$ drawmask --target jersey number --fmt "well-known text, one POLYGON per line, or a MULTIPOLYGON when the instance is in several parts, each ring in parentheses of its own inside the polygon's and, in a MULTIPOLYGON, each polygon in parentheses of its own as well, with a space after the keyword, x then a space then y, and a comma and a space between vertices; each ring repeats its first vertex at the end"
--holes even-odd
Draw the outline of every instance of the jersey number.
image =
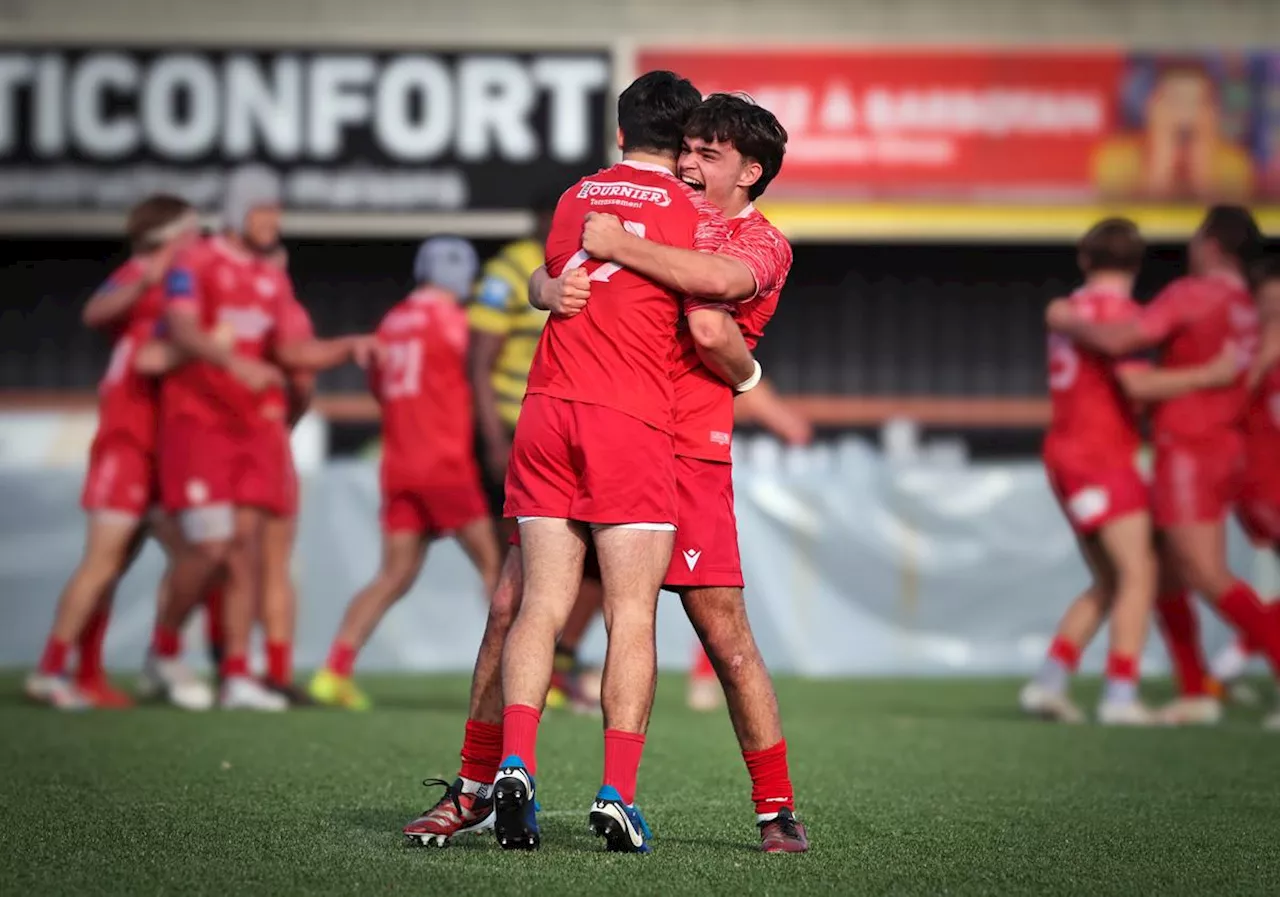
POLYGON ((1076 380, 1080 364, 1080 358, 1072 342, 1059 334, 1051 334, 1048 341, 1049 383, 1050 389, 1059 391, 1069 389, 1076 380))
MULTIPOLYGON (((589 281, 608 283, 612 275, 623 269, 621 265, 611 262, 602 265, 589 275, 589 281)), ((581 249, 571 257, 564 267, 566 271, 581 267, 591 258, 585 249, 581 249)), ((623 221, 622 226, 627 232, 644 239, 646 235, 646 227, 644 223, 628 221, 623 221)))
POLYGON ((126 336, 118 339, 110 357, 107 369, 102 382, 103 388, 116 384, 123 380, 133 355, 134 341, 131 337, 126 336))
POLYGON ((383 399, 392 400, 417 396, 420 392, 424 352, 423 343, 417 339, 388 343, 385 347, 384 373, 382 388, 383 399))

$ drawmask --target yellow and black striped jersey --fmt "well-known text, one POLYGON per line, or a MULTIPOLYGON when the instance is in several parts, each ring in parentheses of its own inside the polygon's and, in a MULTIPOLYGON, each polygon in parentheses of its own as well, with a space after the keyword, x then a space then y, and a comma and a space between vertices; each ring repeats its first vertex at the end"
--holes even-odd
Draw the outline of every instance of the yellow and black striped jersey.
POLYGON ((469 325, 475 330, 504 338, 491 380, 497 399, 500 416, 507 426, 515 428, 537 344, 548 314, 528 304, 528 282, 532 274, 544 261, 544 247, 535 240, 525 239, 506 244, 483 268, 468 309, 469 325))

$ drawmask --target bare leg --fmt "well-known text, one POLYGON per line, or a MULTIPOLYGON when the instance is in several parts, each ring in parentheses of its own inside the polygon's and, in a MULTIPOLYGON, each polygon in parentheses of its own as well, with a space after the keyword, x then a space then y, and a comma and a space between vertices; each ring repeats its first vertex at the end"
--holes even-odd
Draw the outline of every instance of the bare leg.
POLYGON ((762 659, 747 617, 742 590, 738 588, 699 588, 684 590, 682 601, 688 617, 704 646, 724 690, 729 713, 740 747, 745 751, 759 751, 778 743, 783 737, 779 708, 771 677, 762 659))
POLYGON ((89 618, 102 602, 110 600, 111 590, 135 557, 142 540, 143 532, 140 522, 136 519, 104 514, 91 514, 88 519, 86 541, 83 558, 61 593, 50 639, 69 646, 75 643, 89 618))
POLYGON ((297 522, 294 517, 271 517, 266 520, 263 532, 262 568, 263 576, 261 618, 265 636, 268 642, 292 642, 296 630, 297 597, 291 574, 291 559, 296 538, 297 522))
POLYGON ((373 580, 353 598, 346 611, 335 640, 357 652, 365 643, 387 611, 410 589, 424 562, 430 540, 417 532, 403 531, 384 534, 381 568, 373 580))
POLYGON ((523 587, 522 552, 518 546, 512 546, 504 561, 497 585, 493 591, 486 626, 474 668, 468 716, 471 720, 496 725, 502 722, 503 698, 501 676, 503 648, 516 615, 520 607, 523 587))
POLYGON ((608 644, 602 683, 602 706, 606 728, 640 734, 646 732, 656 681, 655 620, 658 594, 667 570, 674 540, 674 532, 609 527, 598 530, 594 535, 601 568, 604 597, 603 608, 608 644))
POLYGON ((474 521, 458 530, 455 535, 458 542, 481 576, 486 597, 492 596, 497 585, 502 562, 502 556, 492 520, 486 517, 474 521))
POLYGON ((1115 573, 1115 596, 1111 611, 1110 648, 1112 655, 1136 659, 1141 655, 1150 623, 1157 588, 1158 566, 1154 549, 1150 519, 1146 512, 1139 512, 1116 520, 1103 527, 1098 534, 1100 545, 1115 573))
MULTIPOLYGON (((260 509, 243 507, 236 509, 235 534, 226 562, 225 607, 225 624, 226 654, 223 665, 223 677, 248 676, 248 657, 253 626, 259 604, 262 580, 262 549, 265 515, 260 509)), ((210 581, 205 581, 199 596, 202 600, 210 581)))

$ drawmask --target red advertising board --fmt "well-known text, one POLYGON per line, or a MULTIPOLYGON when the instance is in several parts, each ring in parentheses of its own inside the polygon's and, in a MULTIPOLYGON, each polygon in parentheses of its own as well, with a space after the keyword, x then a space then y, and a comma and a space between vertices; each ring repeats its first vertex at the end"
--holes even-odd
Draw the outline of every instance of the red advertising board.
POLYGON ((770 196, 1059 203, 1121 198, 1161 201, 1216 198, 1244 199, 1268 192, 1262 174, 1268 165, 1250 139, 1264 122, 1261 71, 1267 60, 1246 54, 1169 58, 1133 55, 1114 49, 1058 51, 1052 50, 937 49, 839 50, 762 50, 758 51, 646 50, 638 54, 636 70, 671 69, 688 77, 704 92, 745 91, 776 113, 791 137, 784 168, 770 196), (1239 82, 1254 96, 1237 115, 1231 104, 1240 98, 1239 82))

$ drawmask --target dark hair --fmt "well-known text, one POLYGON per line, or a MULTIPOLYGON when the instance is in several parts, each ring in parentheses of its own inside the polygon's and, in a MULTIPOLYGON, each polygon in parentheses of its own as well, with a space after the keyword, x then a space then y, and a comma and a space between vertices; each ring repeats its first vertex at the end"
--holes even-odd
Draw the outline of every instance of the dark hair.
POLYGON ((184 200, 176 196, 168 194, 153 194, 135 205, 129 212, 126 223, 126 235, 134 252, 143 252, 158 248, 159 244, 152 236, 156 231, 172 223, 192 210, 192 206, 184 200))
POLYGON ((1261 231, 1248 208, 1237 205, 1216 205, 1209 209, 1199 229, 1200 236, 1213 240, 1223 253, 1238 261, 1247 268, 1262 255, 1264 243, 1261 231))
POLYGON ((701 95, 691 82, 670 71, 651 71, 636 79, 619 97, 617 107, 617 124, 622 133, 623 153, 647 150, 663 154, 678 155, 683 142, 685 125, 693 111, 701 103, 701 95))
POLYGON ((700 139, 709 142, 725 142, 730 144, 744 157, 759 163, 763 169, 760 178, 748 189, 749 197, 753 200, 762 195, 781 169, 788 138, 787 132, 773 114, 743 95, 723 93, 710 94, 694 111, 685 128, 685 137, 700 139))
POLYGON ((1249 269, 1249 280, 1252 288, 1256 290, 1268 283, 1275 281, 1280 281, 1280 256, 1272 254, 1262 257, 1249 269))
POLYGON ((1146 249, 1145 243, 1136 224, 1127 218, 1113 217, 1102 220, 1089 229, 1079 242, 1078 249, 1081 267, 1086 274, 1101 271, 1115 271, 1135 273, 1140 269, 1146 249))

